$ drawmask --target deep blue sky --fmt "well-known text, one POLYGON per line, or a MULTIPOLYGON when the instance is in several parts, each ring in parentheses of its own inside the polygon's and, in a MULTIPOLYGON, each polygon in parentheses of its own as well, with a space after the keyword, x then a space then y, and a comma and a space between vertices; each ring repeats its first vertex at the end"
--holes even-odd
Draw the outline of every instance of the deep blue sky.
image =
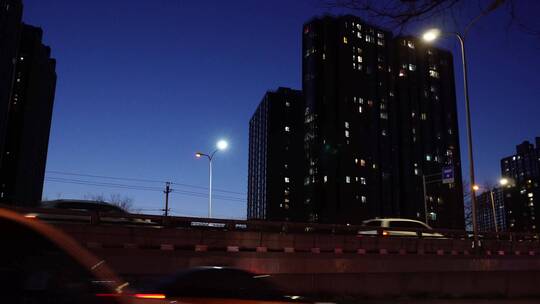
MULTIPOLYGON (((58 81, 47 165, 47 170, 88 174, 174 181, 202 187, 207 185, 207 162, 192 157, 196 150, 210 151, 219 138, 229 138, 231 149, 216 156, 214 182, 215 187, 241 193, 247 192, 247 174, 248 121, 265 91, 282 86, 301 88, 301 25, 311 17, 329 12, 316 0, 231 1, 135 0, 80 0, 25 0, 24 22, 44 28, 44 42, 51 46, 53 55, 57 60, 58 81)), ((481 183, 498 179, 500 158, 512 154, 516 144, 540 134, 539 38, 526 35, 514 28, 508 29, 499 11, 483 19, 471 31, 468 43, 472 110, 478 178, 481 183)), ((163 194, 157 191, 126 190, 46 181, 44 192, 46 198, 82 198, 91 194, 120 194, 134 198, 136 207, 143 209, 163 209, 163 194)), ((183 195, 177 191, 171 195, 171 207, 176 214, 201 216, 207 213, 207 199, 183 195)), ((223 217, 244 217, 246 205, 244 195, 225 194, 242 198, 245 202, 216 200, 214 214, 223 217)), ((460 61, 456 56, 456 77, 462 146, 463 168, 467 168, 460 61)), ((160 183, 107 180, 47 173, 47 178, 56 177, 143 186, 162 187, 160 183)), ((175 186, 175 190, 205 193, 204 189, 175 186)), ((538 2, 530 0, 529 16, 539 11, 538 2)), ((459 55, 456 43, 447 40, 443 45, 459 55)))

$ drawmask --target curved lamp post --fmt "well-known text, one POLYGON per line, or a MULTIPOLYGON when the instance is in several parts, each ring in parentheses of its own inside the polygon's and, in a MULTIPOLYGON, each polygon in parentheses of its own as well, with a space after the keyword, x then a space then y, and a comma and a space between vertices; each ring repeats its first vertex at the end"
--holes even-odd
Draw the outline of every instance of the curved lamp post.
POLYGON ((200 152, 196 152, 195 156, 198 158, 205 157, 209 160, 209 186, 208 207, 208 218, 212 218, 212 163, 215 153, 219 151, 226 150, 228 147, 228 142, 224 140, 219 140, 216 145, 216 149, 211 153, 208 154, 200 152))
POLYGON ((459 40, 461 48, 461 52, 463 71, 464 91, 466 106, 466 117, 468 146, 469 168, 471 190, 472 217, 474 240, 474 246, 476 250, 479 244, 478 239, 478 234, 476 216, 476 204, 477 200, 476 195, 476 191, 479 189, 475 183, 474 162, 473 153, 472 129, 471 124, 469 95, 468 88, 467 67, 465 47, 465 38, 472 25, 484 16, 488 14, 496 9, 506 1, 499 1, 495 0, 476 17, 467 24, 462 35, 457 32, 442 32, 440 29, 434 28, 427 31, 422 35, 423 40, 427 42, 433 42, 442 35, 453 35, 459 40))

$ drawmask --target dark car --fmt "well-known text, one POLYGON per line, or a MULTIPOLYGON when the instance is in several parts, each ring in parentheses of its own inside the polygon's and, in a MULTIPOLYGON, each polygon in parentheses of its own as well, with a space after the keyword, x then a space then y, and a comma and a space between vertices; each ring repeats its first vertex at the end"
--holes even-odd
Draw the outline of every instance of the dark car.
POLYGON ((191 302, 191 299, 198 303, 214 302, 223 300, 228 303, 265 303, 269 302, 276 303, 290 303, 307 302, 307 299, 297 296, 288 296, 283 294, 269 281, 270 275, 259 275, 246 271, 233 268, 212 266, 214 267, 199 267, 190 269, 176 274, 158 283, 153 287, 143 288, 144 292, 150 294, 163 294, 168 301, 178 301, 191 302))

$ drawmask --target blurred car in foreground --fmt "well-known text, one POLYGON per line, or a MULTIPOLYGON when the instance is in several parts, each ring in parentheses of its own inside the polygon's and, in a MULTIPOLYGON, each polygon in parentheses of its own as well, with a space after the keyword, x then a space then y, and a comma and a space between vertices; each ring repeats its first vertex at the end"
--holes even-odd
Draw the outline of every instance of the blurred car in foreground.
MULTIPOLYGON (((131 303, 127 297, 104 297, 100 295, 117 294, 129 285, 115 275, 104 262, 91 254, 70 237, 48 224, 26 218, 10 210, 0 209, 0 241, 2 245, 2 259, 0 259, 0 302, 13 304, 48 303, 62 304, 67 303, 98 304, 121 303, 131 303)), ((134 294, 126 290, 125 294, 134 294)))
POLYGON ((56 213, 52 212, 34 212, 25 214, 25 217, 30 218, 34 218, 46 221, 81 222, 91 222, 92 218, 92 215, 99 215, 100 222, 106 223, 135 224, 155 224, 149 220, 129 217, 130 213, 115 205, 107 202, 86 200, 70 200, 58 199, 60 200, 44 201, 42 202, 40 207, 49 210, 57 210, 62 211, 66 210, 81 211, 77 213, 64 213, 60 212, 56 213))
POLYGON ((442 234, 433 231, 433 229, 428 225, 420 221, 408 219, 396 218, 384 218, 382 219, 374 219, 363 221, 362 226, 367 229, 358 231, 358 235, 377 235, 380 233, 384 236, 409 237, 443 238, 442 234), (392 230, 393 227, 399 230, 392 230), (372 230, 367 228, 373 228, 372 230))
POLYGON ((151 294, 158 295, 172 303, 243 303, 247 304, 252 303, 306 303, 311 302, 307 299, 297 295, 283 295, 269 280, 271 275, 258 275, 239 269, 224 267, 215 267, 198 267, 187 270, 174 275, 156 284, 152 287, 143 288, 144 294, 151 294))

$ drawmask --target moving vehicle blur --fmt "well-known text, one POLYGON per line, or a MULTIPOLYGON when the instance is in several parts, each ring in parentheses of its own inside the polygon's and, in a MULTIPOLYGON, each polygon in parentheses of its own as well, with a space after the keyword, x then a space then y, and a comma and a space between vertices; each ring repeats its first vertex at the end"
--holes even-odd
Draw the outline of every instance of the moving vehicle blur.
POLYGON ((97 304, 120 303, 130 303, 121 297, 101 297, 100 294, 116 294, 129 285, 115 275, 109 268, 104 261, 100 260, 83 248, 73 239, 57 229, 39 221, 35 221, 8 210, 0 209, 0 240, 2 244, 2 259, 0 259, 0 285, 1 303, 53 303, 57 304, 70 303, 97 304))
POLYGON ((376 235, 381 234, 384 236, 407 237, 424 237, 439 238, 444 237, 442 234, 432 231, 433 229, 428 225, 420 221, 400 218, 384 218, 382 219, 374 219, 363 221, 361 226, 368 228, 374 228, 374 230, 368 229, 359 231, 358 235, 376 235), (397 230, 391 229, 393 228, 397 228, 397 230))
POLYGON ((156 283, 153 287, 149 287, 142 289, 145 294, 152 294, 161 296, 172 303, 247 303, 307 303, 308 300, 298 295, 284 295, 272 284, 270 275, 259 275, 238 269, 226 267, 213 266, 211 267, 197 267, 176 274, 160 282, 156 283))
POLYGON ((122 215, 129 215, 130 213, 115 205, 107 202, 87 200, 80 200, 58 199, 60 200, 44 201, 42 202, 40 207, 46 209, 67 210, 80 211, 80 213, 72 213, 68 214, 44 212, 39 212, 27 213, 24 217, 31 218, 36 218, 45 221, 52 222, 56 221, 69 222, 90 222, 93 214, 98 214, 100 217, 100 221, 106 223, 119 223, 124 224, 128 223, 141 224, 153 224, 152 221, 127 217, 122 217, 122 215))

